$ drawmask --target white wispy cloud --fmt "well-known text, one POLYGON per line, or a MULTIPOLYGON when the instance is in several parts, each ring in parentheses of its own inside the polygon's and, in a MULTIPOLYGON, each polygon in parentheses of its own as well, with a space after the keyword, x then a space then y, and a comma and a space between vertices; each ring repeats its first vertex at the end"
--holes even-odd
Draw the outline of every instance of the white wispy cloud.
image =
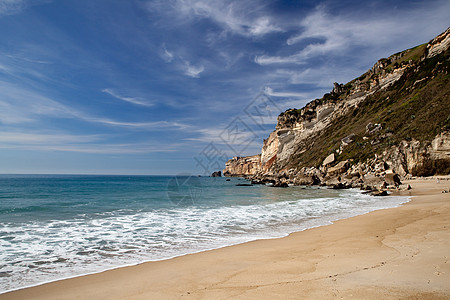
POLYGON ((257 64, 266 66, 273 64, 301 64, 308 63, 309 59, 326 55, 338 56, 347 53, 356 47, 383 49, 392 48, 401 42, 405 44, 411 39, 405 32, 414 32, 416 41, 420 36, 427 37, 433 36, 444 18, 443 14, 447 14, 450 9, 450 2, 434 1, 434 2, 411 7, 395 13, 387 11, 374 14, 334 14, 327 10, 325 6, 319 6, 301 21, 297 26, 298 33, 287 39, 286 45, 293 46, 297 44, 306 43, 301 50, 285 55, 259 55, 254 60, 257 64), (437 24, 432 26, 429 22, 437 24), (429 18, 423 16, 428 14, 429 18), (412 19, 417 21, 411 23, 412 19))
POLYGON ((128 97, 120 95, 116 92, 111 89, 107 88, 108 89, 103 89, 102 92, 106 93, 117 99, 130 103, 137 105, 149 107, 155 105, 152 103, 147 102, 140 98, 136 97, 128 97))
POLYGON ((0 107, 2 108, 0 111, 0 122, 4 124, 16 124, 35 121, 41 116, 49 116, 56 117, 73 116, 73 110, 66 106, 38 93, 26 89, 26 88, 9 83, 0 81, 0 107))
POLYGON ((51 1, 52 0, 1 0, 0 3, 0 17, 8 15, 12 15, 17 14, 21 12, 30 6, 37 5, 51 1))
POLYGON ((294 92, 277 92, 273 91, 273 89, 269 87, 265 87, 264 92, 266 95, 274 97, 297 97, 303 98, 310 95, 306 94, 308 93, 294 92))
POLYGON ((76 141, 77 143, 84 142, 90 142, 97 141, 102 137, 99 135, 76 135, 57 133, 30 132, 11 131, 7 132, 3 131, 4 132, 0 132, 0 143, 4 145, 9 144, 20 144, 24 145, 39 144, 45 145, 52 144, 68 143, 72 143, 76 141))
POLYGON ((148 122, 135 122, 119 121, 106 118, 100 118, 87 116, 83 114, 76 114, 77 117, 82 120, 95 123, 99 123, 104 125, 124 127, 133 128, 139 128, 147 130, 153 130, 157 131, 160 130, 184 130, 192 127, 191 125, 185 124, 178 122, 160 121, 148 122))
POLYGON ((59 151, 85 153, 108 154, 129 154, 142 153, 171 152, 176 151, 178 144, 170 144, 166 143, 162 144, 155 143, 155 141, 143 142, 136 142, 132 144, 126 143, 111 143, 105 142, 106 136, 100 135, 79 135, 55 132, 49 132, 45 133, 39 132, 23 132, 15 130, 16 131, 0 132, 0 148, 5 149, 27 150, 50 151, 59 151))
POLYGON ((199 78, 201 73, 206 69, 202 64, 193 65, 190 61, 186 60, 182 55, 176 54, 176 51, 169 51, 166 47, 165 42, 161 48, 159 54, 164 61, 168 63, 173 63, 176 69, 180 70, 186 75, 193 78, 199 78))
POLYGON ((52 80, 45 73, 51 63, 51 62, 30 56, 27 56, 23 54, 13 54, 6 52, 0 51, 0 77, 3 73, 10 80, 14 78, 18 81, 23 82, 30 83, 30 80, 39 80, 49 82, 52 80))
POLYGON ((197 130, 194 137, 190 138, 185 138, 184 140, 198 143, 200 142, 203 148, 205 144, 209 145, 212 143, 212 149, 217 150, 211 154, 220 156, 224 154, 230 157, 238 155, 251 155, 260 152, 262 144, 262 137, 265 137, 267 133, 255 128, 251 130, 243 130, 248 127, 240 125, 242 126, 236 131, 225 126, 222 128, 205 128, 197 130))
POLYGON ((199 65, 197 66, 191 65, 191 63, 187 61, 185 61, 184 68, 184 74, 190 77, 197 78, 199 78, 201 73, 204 71, 204 67, 203 65, 199 65))
POLYGON ((146 7, 150 10, 156 10, 160 12, 166 13, 171 10, 175 11, 175 16, 184 23, 187 19, 206 18, 214 22, 224 30, 236 34, 247 36, 262 36, 270 33, 284 31, 281 27, 277 25, 270 15, 264 11, 265 4, 260 1, 250 0, 245 1, 221 0, 174 0, 170 1, 149 1, 146 7))
POLYGON ((0 81, 0 123, 12 125, 17 124, 34 122, 39 123, 41 118, 60 118, 74 119, 85 122, 96 123, 111 126, 150 130, 184 130, 190 128, 190 125, 179 122, 162 121, 142 122, 137 122, 121 121, 103 117, 98 117, 61 103, 37 92, 25 89, 16 85, 0 81))
POLYGON ((256 56, 254 60, 257 64, 264 66, 264 65, 279 64, 293 63, 298 64, 302 64, 307 63, 299 59, 299 56, 302 56, 298 54, 297 55, 293 55, 284 57, 278 56, 272 56, 264 55, 256 56))
POLYGON ((282 68, 278 68, 273 71, 279 79, 293 85, 308 85, 309 89, 304 96, 309 97, 320 97, 323 93, 331 91, 333 87, 333 82, 346 83, 367 71, 368 68, 364 68, 364 64, 360 63, 361 58, 355 58, 355 63, 347 66, 344 68, 339 64, 335 64, 331 63, 314 66, 310 66, 302 69, 282 68), (310 92, 313 90, 316 94, 310 92))
POLYGON ((257 19, 250 24, 249 29, 249 33, 252 35, 259 36, 274 32, 278 32, 283 31, 282 29, 274 24, 273 23, 269 17, 265 16, 257 19))
POLYGON ((161 52, 160 54, 164 61, 165 60, 167 62, 172 62, 174 58, 174 56, 173 52, 172 52, 167 49, 165 44, 163 44, 162 47, 161 52))
POLYGON ((27 1, 23 0, 3 0, 1 1, 0 2, 0 16, 16 14, 23 10, 26 6, 27 5, 27 1))

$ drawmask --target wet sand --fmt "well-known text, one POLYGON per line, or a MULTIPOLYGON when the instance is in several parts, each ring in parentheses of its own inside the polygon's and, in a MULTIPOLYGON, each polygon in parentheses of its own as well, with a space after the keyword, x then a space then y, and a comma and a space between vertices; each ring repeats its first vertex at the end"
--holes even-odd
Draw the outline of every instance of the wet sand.
POLYGON ((381 210, 339 221, 329 225, 294 233, 285 238, 266 240, 261 240, 161 261, 142 264, 55 282, 0 295, 0 299, 177 299, 381 299, 450 299, 450 193, 441 193, 450 188, 450 176, 441 176, 442 180, 431 178, 406 181, 414 188, 401 194, 414 196, 410 202, 397 208, 381 210))

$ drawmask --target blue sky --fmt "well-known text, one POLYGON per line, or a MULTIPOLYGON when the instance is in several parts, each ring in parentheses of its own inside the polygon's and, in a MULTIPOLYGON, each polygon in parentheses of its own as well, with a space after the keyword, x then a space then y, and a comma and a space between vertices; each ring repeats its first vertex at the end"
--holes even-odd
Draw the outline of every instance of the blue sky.
POLYGON ((157 174, 206 173, 221 169, 224 160, 233 156, 259 153, 264 138, 274 129, 277 115, 286 108, 299 107, 331 90, 333 82, 347 82, 363 73, 381 58, 428 41, 449 27, 450 1, 270 1, 158 0, 152 1, 124 0, 0 0, 0 173, 157 174))

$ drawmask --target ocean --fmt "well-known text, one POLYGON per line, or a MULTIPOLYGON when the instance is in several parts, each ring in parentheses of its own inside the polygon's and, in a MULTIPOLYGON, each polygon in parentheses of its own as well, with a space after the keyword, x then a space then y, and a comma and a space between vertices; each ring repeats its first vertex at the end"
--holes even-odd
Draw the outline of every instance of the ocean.
POLYGON ((183 175, 174 176, 18 175, 0 175, 0 293, 61 279, 149 261, 159 260, 259 239, 283 237, 292 232, 329 224, 333 221, 380 209, 394 207, 408 201, 408 197, 374 197, 357 190, 333 190, 322 187, 299 187, 277 188, 262 185, 246 186, 235 186, 247 182, 240 178, 214 178, 183 175))

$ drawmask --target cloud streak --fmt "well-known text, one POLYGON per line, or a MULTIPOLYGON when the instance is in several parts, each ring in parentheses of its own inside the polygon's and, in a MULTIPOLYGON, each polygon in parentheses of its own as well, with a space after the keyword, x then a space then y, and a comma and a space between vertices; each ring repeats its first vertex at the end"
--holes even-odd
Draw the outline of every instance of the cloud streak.
POLYGON ((110 89, 106 88, 108 89, 104 89, 101 91, 115 98, 123 101, 126 102, 141 106, 149 107, 155 105, 152 103, 148 103, 150 102, 143 101, 143 99, 135 97, 127 97, 120 95, 116 92, 111 89, 110 89))
POLYGON ((265 87, 264 92, 266 95, 274 97, 298 97, 303 98, 307 96, 309 96, 309 94, 300 92, 277 92, 273 91, 273 89, 269 87, 265 87))
POLYGON ((190 77, 195 78, 199 78, 201 73, 204 71, 204 66, 202 65, 195 66, 190 64, 188 61, 185 61, 184 70, 184 74, 190 77))
POLYGON ((241 35, 247 37, 259 37, 271 33, 284 31, 272 20, 271 16, 264 11, 265 4, 260 1, 251 0, 245 1, 233 1, 227 0, 223 1, 215 0, 170 0, 168 1, 148 1, 147 8, 151 11, 157 11, 161 13, 174 12, 181 23, 187 20, 198 19, 206 19, 210 20, 219 26, 225 31, 234 34, 241 35))
POLYGON ((59 133, 25 132, 13 131, 0 133, 0 149, 34 150, 41 151, 56 151, 84 153, 103 154, 130 154, 145 153, 168 152, 174 152, 177 148, 178 144, 165 144, 163 145, 153 142, 117 143, 109 143, 104 141, 106 136, 100 135, 78 135, 59 133))
POLYGON ((68 106, 36 92, 19 88, 18 86, 0 81, 0 122, 4 124, 15 125, 27 123, 38 123, 40 118, 48 118, 48 117, 60 119, 62 118, 79 120, 80 121, 101 124, 103 125, 156 131, 161 130, 186 130, 192 126, 178 122, 165 121, 138 122, 120 121, 107 118, 93 116, 85 113, 73 107, 68 106))
POLYGON ((167 49, 165 44, 163 44, 162 47, 161 56, 163 59, 164 60, 169 63, 170 62, 172 62, 174 58, 174 54, 170 51, 167 49))
POLYGON ((0 3, 0 18, 3 16, 12 15, 20 13, 26 9, 30 6, 39 5, 48 2, 52 1, 50 0, 1 0, 0 3))
POLYGON ((442 20, 444 14, 450 10, 450 2, 438 2, 427 4, 426 10, 425 7, 417 6, 403 10, 399 13, 387 12, 383 14, 368 15, 362 14, 332 14, 323 6, 319 6, 299 23, 297 28, 300 32, 289 37, 286 41, 286 45, 292 47, 298 45, 303 46, 302 50, 286 55, 260 55, 254 58, 254 62, 263 66, 275 64, 304 64, 313 58, 328 55, 344 55, 356 47, 371 48, 382 48, 391 47, 406 37, 404 32, 417 32, 417 28, 422 28, 422 35, 429 36, 433 35, 429 22, 434 22, 434 19, 442 20), (429 15, 431 19, 423 18, 424 11, 429 15), (409 22, 413 19, 418 22, 409 22), (431 16, 439 16, 438 18, 431 16), (429 33, 425 33, 428 29, 429 33))
POLYGON ((22 11, 27 5, 27 1, 23 0, 3 0, 1 1, 0 2, 0 17, 2 16, 16 14, 22 11))

